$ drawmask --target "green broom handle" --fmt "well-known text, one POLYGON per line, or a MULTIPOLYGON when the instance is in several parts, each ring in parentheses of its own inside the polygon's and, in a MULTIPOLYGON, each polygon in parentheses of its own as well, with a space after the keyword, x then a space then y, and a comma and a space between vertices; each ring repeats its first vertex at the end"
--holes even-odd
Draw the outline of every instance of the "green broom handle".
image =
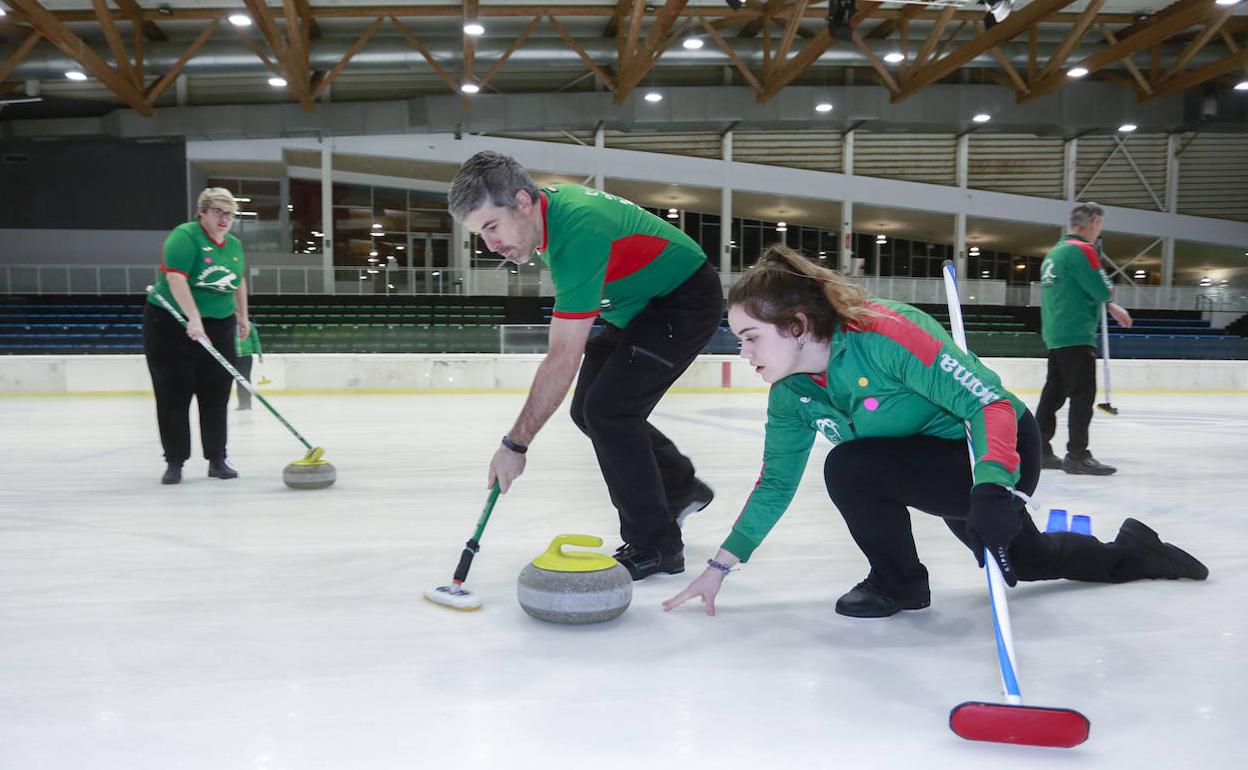
MULTIPOLYGON (((315 448, 288 422, 280 414, 252 385, 211 343, 205 336, 196 340, 208 351, 210 355, 228 371, 238 383, 258 399, 305 447, 310 453, 315 448)), ((149 286, 147 290, 169 313, 173 315, 184 328, 188 327, 188 321, 161 295, 152 291, 153 287, 149 286)))

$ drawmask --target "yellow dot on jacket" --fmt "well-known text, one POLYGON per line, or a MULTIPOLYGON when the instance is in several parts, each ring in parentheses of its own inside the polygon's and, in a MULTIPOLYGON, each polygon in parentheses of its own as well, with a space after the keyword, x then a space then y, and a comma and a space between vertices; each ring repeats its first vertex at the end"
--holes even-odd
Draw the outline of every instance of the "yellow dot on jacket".
POLYGON ((865 377, 860 377, 858 380, 858 385, 861 387, 867 387, 869 383, 868 379, 865 377))

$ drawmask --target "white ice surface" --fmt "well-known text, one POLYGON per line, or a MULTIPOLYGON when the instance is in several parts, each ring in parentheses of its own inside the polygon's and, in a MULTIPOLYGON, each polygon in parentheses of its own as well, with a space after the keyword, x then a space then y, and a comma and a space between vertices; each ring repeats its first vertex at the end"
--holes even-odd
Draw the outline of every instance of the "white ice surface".
POLYGON ((1044 472, 1041 502, 1091 516, 1094 534, 1109 540, 1125 516, 1136 516, 1210 565, 1208 582, 1146 581, 1113 587, 1060 582, 1022 586, 1009 592, 1025 703, 1078 709, 1092 720, 1092 738, 1074 751, 966 743, 947 729, 948 709, 963 700, 996 700, 1000 686, 983 576, 966 550, 932 517, 915 514, 916 539, 932 579, 932 608, 882 620, 852 620, 833 613, 834 599, 865 575, 866 565, 822 488, 820 439, 796 502, 751 562, 727 580, 714 619, 692 604, 666 615, 659 603, 685 585, 726 534, 758 475, 764 394, 668 395, 654 419, 690 455, 719 496, 686 525, 688 573, 638 583, 632 607, 618 620, 592 627, 553 627, 528 618, 514 600, 517 573, 559 532, 598 534, 615 547, 618 527, 588 444, 561 410, 533 444, 527 473, 496 507, 467 585, 485 599, 481 612, 457 613, 422 600, 423 589, 446 583, 485 500, 485 464, 522 403, 521 395, 274 396, 276 406, 336 464, 340 481, 327 491, 294 492, 281 484, 281 469, 303 450, 264 409, 231 414, 230 457, 242 476, 230 482, 207 479, 197 445, 181 486, 164 487, 152 402, 147 398, 0 398, 0 769, 168 770, 601 767, 606 768, 1240 768, 1248 707, 1248 516, 1248 395, 1115 396, 1119 417, 1097 414, 1092 429, 1094 454, 1121 469, 1109 479, 1044 472))

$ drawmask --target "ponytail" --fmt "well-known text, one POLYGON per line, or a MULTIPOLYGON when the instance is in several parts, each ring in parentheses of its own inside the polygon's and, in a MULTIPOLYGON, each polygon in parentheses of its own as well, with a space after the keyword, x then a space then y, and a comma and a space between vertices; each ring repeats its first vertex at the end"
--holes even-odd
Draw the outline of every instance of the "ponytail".
POLYGON ((781 327, 794 337, 809 333, 817 339, 830 340, 837 325, 859 322, 872 315, 865 291, 837 272, 819 265, 784 245, 776 244, 769 247, 755 266, 731 288, 728 297, 728 307, 739 305, 753 318, 781 327), (798 314, 805 316, 806 324, 799 318, 798 314))

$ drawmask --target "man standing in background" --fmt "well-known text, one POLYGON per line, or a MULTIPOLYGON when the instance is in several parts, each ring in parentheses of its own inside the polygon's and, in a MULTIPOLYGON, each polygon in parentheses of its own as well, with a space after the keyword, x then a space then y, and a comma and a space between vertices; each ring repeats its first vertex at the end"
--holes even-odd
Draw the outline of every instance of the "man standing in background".
POLYGON ((1112 301, 1112 282, 1101 266, 1097 243, 1101 234, 1104 209, 1096 203, 1087 202, 1077 205, 1071 212, 1070 229, 1048 253, 1042 264, 1042 334, 1048 353, 1047 376, 1036 412, 1044 443, 1042 468, 1061 469, 1067 473, 1100 476, 1114 474, 1116 469, 1095 459, 1088 450, 1089 432, 1096 392, 1096 353, 1094 346, 1097 328, 1102 316, 1102 303, 1121 326, 1128 328, 1133 324, 1130 314, 1112 301), (1056 432, 1056 413, 1069 397, 1067 452, 1063 460, 1054 453, 1051 442, 1056 432))

